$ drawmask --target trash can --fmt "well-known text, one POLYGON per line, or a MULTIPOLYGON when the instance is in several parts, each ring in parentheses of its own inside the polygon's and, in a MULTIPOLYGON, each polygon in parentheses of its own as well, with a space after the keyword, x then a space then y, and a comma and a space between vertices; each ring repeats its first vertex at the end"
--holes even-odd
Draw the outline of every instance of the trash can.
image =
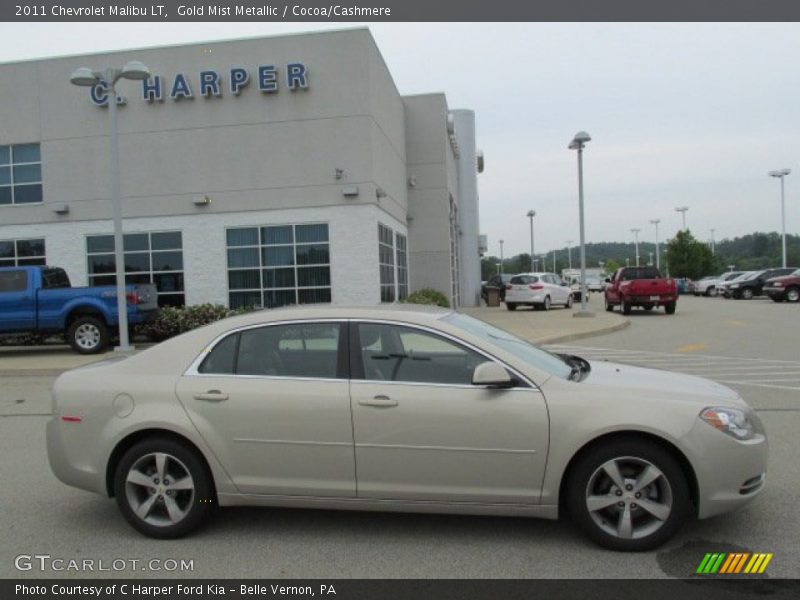
POLYGON ((487 298, 486 302, 488 307, 496 307, 500 306, 500 290, 495 287, 487 287, 487 298))

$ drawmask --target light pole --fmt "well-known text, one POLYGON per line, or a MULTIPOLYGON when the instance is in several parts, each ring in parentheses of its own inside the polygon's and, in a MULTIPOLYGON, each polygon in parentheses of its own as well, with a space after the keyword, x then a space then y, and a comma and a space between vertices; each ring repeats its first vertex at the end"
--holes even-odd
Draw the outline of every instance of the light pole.
POLYGON ((582 155, 585 144, 591 140, 590 134, 580 130, 575 136, 567 148, 577 150, 578 162, 578 180, 579 202, 580 258, 581 284, 581 310, 573 314, 577 317, 592 317, 595 315, 587 310, 586 268, 585 245, 584 204, 582 155))
POLYGON ((779 178, 781 183, 781 207, 782 229, 782 267, 786 268, 787 260, 786 245, 785 222, 785 207, 784 184, 784 178, 791 173, 791 169, 786 168, 776 171, 769 171, 768 176, 779 178))
POLYGON ((639 255, 638 234, 641 230, 638 228, 633 228, 629 230, 634 234, 635 238, 635 256, 636 266, 638 267, 640 263, 639 255))
POLYGON ((504 240, 500 239, 499 241, 500 249, 500 264, 499 271, 502 275, 503 271, 503 248, 504 240))
POLYGON ((603 260, 597 262, 603 274, 605 273, 604 266, 605 268, 605 261, 601 261, 603 260))
POLYGON ((72 84, 80 86, 104 86, 107 96, 109 123, 110 149, 111 190, 113 214, 115 253, 115 266, 119 328, 119 345, 114 350, 125 352, 133 350, 129 342, 127 303, 125 287, 122 217, 117 119, 117 96, 115 85, 119 79, 144 80, 150 76, 149 67, 138 61, 129 61, 122 69, 111 67, 101 71, 95 71, 86 67, 80 67, 73 72, 70 79, 72 84))
POLYGON ((534 246, 534 226, 533 221, 536 214, 535 210, 528 210, 527 216, 530 220, 530 248, 531 270, 532 272, 535 271, 534 246))
POLYGON ((556 251, 554 248, 553 253, 553 273, 556 273, 557 271, 556 261, 557 257, 556 255, 556 251))
POLYGON ((567 240, 565 243, 567 244, 568 250, 568 265, 570 270, 572 269, 571 252, 571 245, 573 242, 573 240, 567 240))
POLYGON ((716 255, 715 254, 715 239, 714 235, 716 229, 712 228, 710 229, 711 235, 711 246, 712 256, 716 255))
POLYGON ((684 206, 680 207, 676 207, 674 211, 679 212, 682 214, 682 230, 686 230, 686 213, 690 207, 684 206))
POLYGON ((656 268, 660 270, 659 245, 658 230, 658 226, 660 222, 660 219, 650 220, 650 223, 655 225, 655 246, 656 264, 656 268))

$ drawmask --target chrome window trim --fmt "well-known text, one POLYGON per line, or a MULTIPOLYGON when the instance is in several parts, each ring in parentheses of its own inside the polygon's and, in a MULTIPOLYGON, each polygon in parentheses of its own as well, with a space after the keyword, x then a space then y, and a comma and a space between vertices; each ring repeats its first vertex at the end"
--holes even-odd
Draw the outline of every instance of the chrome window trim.
POLYGON ((198 368, 209 353, 226 337, 252 329, 275 326, 326 323, 350 324, 371 323, 402 326, 423 331, 446 338, 477 353, 490 361, 498 363, 528 385, 529 387, 514 386, 503 391, 511 391, 532 389, 542 394, 541 389, 532 380, 504 361, 466 341, 453 335, 431 327, 408 322, 388 319, 353 318, 304 318, 254 324, 232 329, 218 335, 203 349, 181 376, 212 377, 228 377, 283 380, 336 382, 347 381, 354 383, 373 383, 395 385, 405 385, 443 387, 463 389, 473 389, 485 387, 466 384, 452 384, 417 382, 405 382, 380 380, 325 378, 235 374, 215 373, 199 373, 198 368))

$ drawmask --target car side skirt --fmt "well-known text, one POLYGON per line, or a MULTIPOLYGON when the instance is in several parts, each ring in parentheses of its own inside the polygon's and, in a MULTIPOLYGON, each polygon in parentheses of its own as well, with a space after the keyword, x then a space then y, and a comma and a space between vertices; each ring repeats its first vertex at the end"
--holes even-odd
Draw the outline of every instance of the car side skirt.
POLYGON ((424 513, 530 517, 557 520, 559 515, 559 507, 555 505, 491 504, 464 502, 408 501, 374 499, 313 497, 301 496, 227 494, 219 493, 217 503, 221 506, 249 506, 299 508, 337 510, 351 510, 385 512, 424 513))

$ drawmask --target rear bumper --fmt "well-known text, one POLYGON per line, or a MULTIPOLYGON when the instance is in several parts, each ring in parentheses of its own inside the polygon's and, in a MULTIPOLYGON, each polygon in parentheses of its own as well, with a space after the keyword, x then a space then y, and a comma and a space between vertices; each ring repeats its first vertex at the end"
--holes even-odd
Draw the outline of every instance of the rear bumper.
POLYGON ((633 305, 656 305, 661 306, 673 302, 677 302, 679 296, 675 295, 654 295, 650 296, 642 295, 627 297, 626 301, 633 305))

